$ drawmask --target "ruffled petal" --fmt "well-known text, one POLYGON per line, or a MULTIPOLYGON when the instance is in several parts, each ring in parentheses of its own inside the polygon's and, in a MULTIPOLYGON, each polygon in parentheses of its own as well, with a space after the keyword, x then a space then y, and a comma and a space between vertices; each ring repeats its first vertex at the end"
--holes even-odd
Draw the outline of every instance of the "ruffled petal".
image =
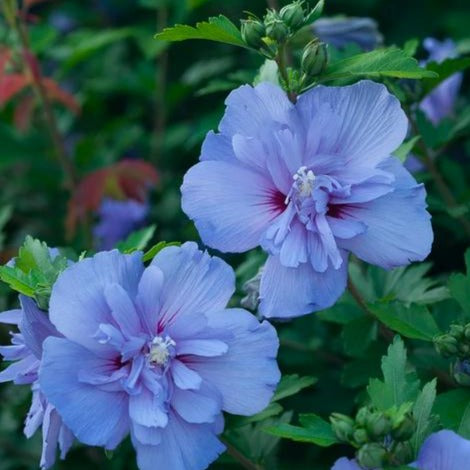
POLYGON ((361 468, 354 460, 350 460, 345 457, 344 457, 337 460, 331 469, 332 470, 361 470, 361 468))

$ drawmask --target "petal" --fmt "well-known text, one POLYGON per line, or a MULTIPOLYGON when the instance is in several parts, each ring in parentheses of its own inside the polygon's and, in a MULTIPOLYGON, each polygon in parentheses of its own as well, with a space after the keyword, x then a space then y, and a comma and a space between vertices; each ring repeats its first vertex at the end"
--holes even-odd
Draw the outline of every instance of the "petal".
POLYGON ((12 309, 14 310, 5 311, 1 313, 0 314, 0 323, 18 325, 20 322, 23 315, 22 310, 20 309, 12 309))
POLYGON ((152 266, 156 266, 161 269, 164 275, 164 284, 162 288, 160 322, 166 325, 177 319, 178 315, 183 315, 221 309, 225 307, 234 292, 235 286, 234 274, 231 267, 219 258, 210 256, 205 252, 200 251, 195 243, 188 242, 179 247, 169 247, 160 251, 152 262, 152 266))
POLYGON ((144 271, 138 286, 138 292, 136 300, 136 303, 141 314, 142 323, 146 325, 148 332, 152 334, 156 333, 158 317, 160 310, 160 300, 161 292, 164 280, 163 272, 156 266, 148 266, 144 271))
POLYGON ((209 314, 209 325, 213 327, 232 334, 230 338, 223 339, 229 346, 228 352, 222 356, 206 358, 191 356, 186 359, 187 364, 199 373, 204 380, 219 390, 223 399, 223 409, 231 413, 243 415, 252 415, 264 409, 268 404, 278 383, 280 376, 276 361, 276 356, 279 343, 275 329, 266 321, 261 323, 252 315, 243 309, 226 309, 228 310, 209 314))
POLYGON ((139 317, 136 311, 133 303, 126 291, 117 283, 113 283, 105 286, 104 295, 107 303, 111 310, 111 314, 123 333, 128 337, 130 337, 138 334, 142 330, 139 317))
POLYGON ((37 378, 37 373, 39 366, 39 361, 36 357, 30 354, 28 356, 21 360, 17 362, 13 363, 7 368, 0 372, 0 383, 11 381, 17 384, 29 384, 34 382, 37 378))
POLYGON ((50 319, 60 332, 70 339, 88 348, 99 352, 104 355, 109 354, 110 346, 98 343, 93 337, 101 324, 114 323, 114 321, 104 295, 105 287, 112 283, 117 283, 134 299, 137 292, 137 287, 144 268, 141 258, 142 254, 138 252, 128 255, 121 254, 116 250, 99 253, 93 257, 85 259, 73 265, 60 274, 53 288, 50 303, 50 319))
POLYGON ((72 432, 62 423, 62 424, 59 436, 59 446, 61 451, 60 456, 63 461, 65 459, 68 452, 72 446, 75 438, 72 432))
POLYGON ((225 449, 214 433, 213 426, 210 425, 192 424, 186 422, 175 413, 172 413, 167 426, 162 434, 161 444, 153 446, 143 445, 134 439, 134 446, 136 447, 139 470, 172 469, 199 470, 206 469, 225 449))
POLYGON ((279 255, 280 261, 283 266, 296 267, 307 261, 307 235, 305 227, 297 218, 291 225, 289 233, 282 244, 279 255))
POLYGON ((330 266, 325 272, 318 272, 313 269, 310 263, 305 263, 296 268, 283 267, 277 256, 270 256, 267 261, 262 276, 260 287, 260 302, 259 311, 264 317, 288 318, 302 315, 327 308, 334 304, 346 288, 347 274, 347 260, 342 252, 343 261, 340 267, 336 270, 330 266))
POLYGON ((62 423, 60 417, 55 409, 50 405, 48 405, 45 412, 42 432, 43 442, 42 454, 40 463, 41 469, 48 469, 54 465, 56 458, 56 452, 62 423))
POLYGON ((129 403, 129 409, 130 417, 134 423, 146 427, 165 427, 168 422, 168 417, 167 413, 163 407, 162 399, 148 390, 144 388, 140 394, 130 396, 129 403))
POLYGON ((221 134, 215 134, 212 130, 207 134, 202 146, 200 160, 205 161, 211 160, 220 161, 235 162, 236 160, 232 145, 232 137, 221 134))
POLYGON ((23 312, 23 317, 20 323, 20 329, 23 335, 25 344, 33 353, 36 357, 40 359, 42 354, 42 344, 45 339, 50 336, 59 336, 59 334, 48 318, 47 313, 40 310, 37 306, 34 300, 25 296, 21 295, 20 300, 23 312))
POLYGON ((181 341, 177 342, 176 349, 177 355, 194 355, 208 357, 213 357, 222 355, 228 351, 228 347, 226 343, 222 341, 214 339, 188 339, 181 341))
POLYGON ((408 264, 413 261, 420 261, 426 258, 430 251, 433 239, 433 234, 429 214, 426 210, 425 196, 426 196, 424 185, 419 185, 396 159, 389 159, 381 167, 394 173, 396 177, 395 190, 391 193, 370 202, 355 205, 345 209, 344 213, 347 217, 365 224, 367 228, 365 232, 340 243, 342 247, 352 252, 362 260, 389 269, 408 264))
POLYGON ((24 433, 27 438, 31 438, 40 426, 42 425, 45 411, 44 407, 43 398, 38 390, 34 390, 32 397, 32 402, 25 421, 24 433))
POLYGON ((426 470, 460 470, 468 467, 468 463, 470 459, 470 441, 463 438, 454 432, 449 430, 443 430, 433 434, 426 439, 419 452, 417 460, 414 465, 419 469, 426 470))
POLYGON ((240 133, 246 136, 255 136, 268 124, 278 122, 287 122, 289 112, 293 107, 284 91, 279 87, 266 82, 253 87, 249 85, 244 85, 235 90, 230 93, 225 102, 226 106, 226 112, 219 125, 219 130, 224 134, 231 136, 240 133))
POLYGON ((174 382, 177 387, 184 390, 199 389, 202 382, 202 380, 199 374, 187 366, 182 362, 176 359, 174 359, 171 364, 171 371, 174 382))
POLYGON ((337 460, 331 469, 332 470, 361 470, 361 468, 354 460, 350 460, 345 457, 344 457, 337 460))
POLYGON ((243 166, 220 161, 205 161, 197 164, 186 173, 182 187, 182 209, 194 222, 204 243, 223 252, 243 252, 258 246, 261 236, 269 224, 283 209, 279 203, 279 191, 268 177, 259 172, 243 166))
POLYGON ((308 123, 313 120, 318 120, 328 111, 333 118, 317 125, 317 135, 321 136, 321 140, 316 149, 316 153, 332 155, 340 155, 345 157, 345 163, 354 161, 355 165, 372 167, 387 157, 403 142, 407 132, 408 122, 397 98, 390 94, 385 86, 366 80, 350 86, 340 87, 330 87, 318 86, 300 96, 296 106, 302 121, 308 123))
POLYGON ((65 339, 50 337, 44 342, 43 358, 40 373, 40 383, 41 389, 50 403, 56 407, 64 422, 81 442, 90 445, 105 446, 110 449, 116 446, 125 436, 129 430, 128 399, 127 394, 120 392, 106 392, 95 386, 80 382, 79 375, 81 371, 106 367, 106 361, 96 356, 83 347, 65 339))

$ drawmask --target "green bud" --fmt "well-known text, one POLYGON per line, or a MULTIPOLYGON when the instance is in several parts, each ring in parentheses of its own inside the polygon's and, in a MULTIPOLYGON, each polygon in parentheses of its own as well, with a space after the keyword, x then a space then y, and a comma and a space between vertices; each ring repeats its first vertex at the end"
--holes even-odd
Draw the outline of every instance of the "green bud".
POLYGON ((394 440, 399 441, 407 441, 411 438, 414 433, 416 429, 416 422, 412 416, 408 412, 403 418, 398 425, 398 426, 391 430, 391 434, 394 440))
POLYGON ((470 324, 467 324, 464 329, 464 335, 466 339, 470 340, 470 324))
POLYGON ((280 10, 280 17, 282 21, 294 31, 300 28, 304 24, 305 18, 303 6, 303 1, 296 1, 288 5, 287 5, 280 10))
POLYGON ((412 446, 410 442, 399 442, 394 446, 393 455, 393 460, 396 464, 403 465, 413 460, 413 450, 412 446))
POLYGON ((246 20, 242 20, 241 29, 241 33, 243 41, 249 46, 253 48, 258 49, 265 45, 263 38, 266 33, 265 26, 260 21, 253 19, 246 20))
POLYGON ((303 73, 309 77, 313 77, 322 73, 326 68, 328 62, 328 58, 327 45, 315 39, 305 46, 302 56, 301 61, 301 66, 303 73))
POLYGON ((458 354, 458 343, 457 339, 453 336, 449 334, 445 334, 437 337, 434 340, 435 345, 439 353, 445 356, 450 356, 458 354))
POLYGON ((366 420, 366 428, 369 435, 372 439, 378 440, 382 438, 390 432, 392 427, 391 423, 389 418, 382 413, 378 412, 374 412, 369 415, 366 420))
POLYGON ((363 428, 357 428, 353 433, 352 438, 354 442, 355 443, 360 446, 368 442, 369 441, 369 437, 367 431, 363 428))
POLYGON ((288 26, 280 18, 276 11, 269 11, 265 18, 266 35, 271 39, 279 43, 283 43, 287 38, 289 33, 288 26))
POLYGON ((333 413, 330 417, 330 421, 332 425, 333 430, 340 441, 350 442, 354 428, 354 420, 348 416, 338 413, 333 413))
POLYGON ((355 418, 356 425, 362 427, 366 426, 366 423, 368 418, 371 413, 370 409, 367 407, 363 407, 358 410, 358 411, 355 418))
POLYGON ((465 343, 460 343, 458 346, 458 350, 460 354, 460 356, 464 357, 468 357, 470 353, 470 345, 469 345, 465 343))
POLYGON ((463 339, 465 328, 463 325, 456 324, 452 324, 450 327, 449 334, 453 336, 457 339, 463 339))
POLYGON ((382 468, 384 465, 387 452, 385 448, 381 445, 377 443, 368 443, 361 447, 357 454, 357 460, 360 466, 367 469, 371 469, 382 468))

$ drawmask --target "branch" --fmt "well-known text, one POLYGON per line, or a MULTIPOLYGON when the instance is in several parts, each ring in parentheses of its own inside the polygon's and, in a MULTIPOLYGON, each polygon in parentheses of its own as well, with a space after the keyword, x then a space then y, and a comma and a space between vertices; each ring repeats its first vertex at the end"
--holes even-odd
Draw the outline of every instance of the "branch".
POLYGON ((244 455, 237 449, 225 439, 220 439, 227 448, 227 453, 239 463, 244 469, 249 470, 264 470, 264 467, 253 462, 244 455))

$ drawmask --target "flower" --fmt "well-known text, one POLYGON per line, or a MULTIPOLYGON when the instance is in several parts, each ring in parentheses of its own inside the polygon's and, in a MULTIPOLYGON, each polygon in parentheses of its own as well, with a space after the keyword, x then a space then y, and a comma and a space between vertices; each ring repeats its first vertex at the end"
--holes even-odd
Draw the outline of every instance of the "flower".
POLYGON ((0 353, 6 361, 15 361, 6 369, 0 372, 0 383, 10 381, 16 384, 30 384, 33 392, 32 403, 25 422, 24 433, 29 439, 42 426, 43 446, 40 467, 46 469, 54 465, 57 445, 61 448, 61 458, 64 459, 73 442, 74 437, 70 430, 63 423, 56 409, 49 403, 43 394, 38 381, 38 373, 42 356, 42 343, 48 336, 61 336, 50 322, 46 313, 40 310, 32 299, 21 295, 20 300, 21 308, 0 313, 0 323, 15 325, 19 327, 19 333, 12 333, 12 345, 0 347, 0 353))
POLYGON ((109 198, 104 198, 98 210, 99 221, 93 229, 93 233, 97 241, 98 248, 102 250, 112 249, 116 243, 124 239, 133 231, 143 226, 148 213, 148 204, 131 199, 127 200, 117 200, 109 198))
MULTIPOLYGON (((468 462, 470 458, 470 441, 463 438, 452 431, 448 430, 442 430, 429 436, 420 448, 417 460, 408 466, 422 470, 461 470, 468 467, 468 462)), ((362 470, 355 460, 350 460, 343 457, 336 461, 331 470, 362 470)))
MULTIPOLYGON (((444 118, 451 115, 460 89, 463 77, 463 73, 455 73, 444 81, 427 95, 420 103, 420 108, 426 115, 431 122, 436 125, 444 118)), ((429 55, 427 62, 435 62, 440 63, 447 59, 457 57, 457 52, 455 44, 452 40, 448 39, 441 42, 433 38, 426 38, 423 44, 429 55)))
POLYGON ((294 106, 280 88, 265 82, 254 87, 243 86, 231 93, 226 101, 227 109, 219 127, 220 133, 209 132, 202 148, 201 161, 187 172, 182 187, 182 208, 195 224, 204 243, 223 252, 243 252, 260 245, 270 254, 262 273, 259 312, 266 317, 293 317, 329 307, 338 299, 346 287, 348 251, 368 262, 388 269, 424 259, 429 253, 433 238, 429 215, 425 208, 425 191, 391 154, 403 142, 407 129, 407 120, 396 98, 382 85, 369 81, 363 81, 348 87, 316 87, 300 96, 294 106))
POLYGON ((278 347, 278 339, 274 328, 268 322, 259 323, 254 316, 242 309, 225 309, 234 289, 234 272, 224 261, 199 251, 195 243, 187 243, 180 247, 168 247, 160 251, 148 267, 144 266, 140 251, 126 256, 117 251, 103 252, 75 264, 61 273, 53 288, 50 303, 50 319, 64 338, 49 338, 45 341, 43 362, 40 372, 40 386, 79 440, 87 444, 115 448, 129 432, 136 450, 139 469, 144 470, 158 468, 199 470, 207 467, 225 449, 216 436, 224 429, 222 411, 244 415, 256 414, 267 406, 280 377, 275 358, 278 347))
POLYGON ((368 51, 372 50, 381 45, 383 41, 383 37, 379 31, 377 23, 373 19, 366 17, 361 18, 353 17, 335 17, 331 18, 323 18, 315 21, 312 27, 314 34, 324 42, 332 45, 337 48, 343 48, 348 44, 355 43, 362 49, 368 51))

